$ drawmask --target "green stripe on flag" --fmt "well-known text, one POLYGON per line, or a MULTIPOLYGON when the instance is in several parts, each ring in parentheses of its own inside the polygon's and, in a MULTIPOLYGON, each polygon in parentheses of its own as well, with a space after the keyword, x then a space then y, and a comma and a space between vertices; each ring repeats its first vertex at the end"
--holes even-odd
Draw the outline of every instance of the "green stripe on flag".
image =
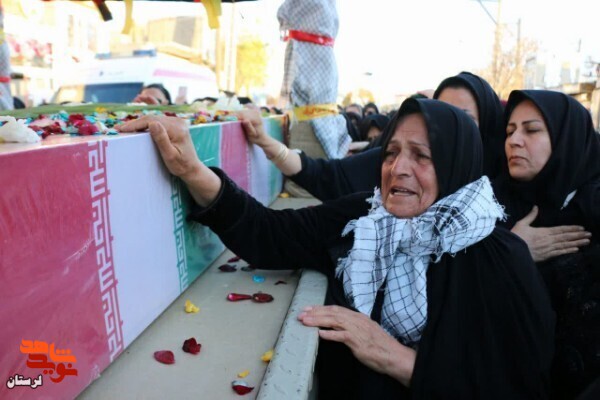
MULTIPOLYGON (((194 203, 191 196, 180 179, 173 177, 171 182, 172 190, 172 202, 175 225, 174 233, 176 242, 178 269, 180 284, 180 289, 183 292, 222 252, 225 248, 218 238, 209 228, 193 222, 185 221, 194 203)), ((208 166, 220 166, 220 144, 221 128, 219 124, 210 126, 199 126, 191 127, 190 131, 193 142, 200 159, 208 166)))
POLYGON ((201 161, 206 165, 220 167, 220 152, 221 130, 221 125, 216 125, 211 125, 203 126, 203 125, 191 127, 190 132, 196 151, 201 161))
MULTIPOLYGON (((283 177, 281 173, 274 164, 270 162, 269 175, 269 190, 270 202, 274 201, 282 190, 283 181, 283 177)), ((267 131, 270 136, 283 143, 283 126, 284 118, 268 118, 263 120, 267 125, 267 131)))

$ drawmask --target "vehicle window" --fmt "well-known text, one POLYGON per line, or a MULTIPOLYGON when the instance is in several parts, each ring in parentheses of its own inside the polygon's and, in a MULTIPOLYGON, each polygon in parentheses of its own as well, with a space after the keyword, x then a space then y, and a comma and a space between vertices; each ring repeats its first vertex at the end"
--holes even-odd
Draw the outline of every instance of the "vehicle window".
POLYGON ((96 84, 86 85, 74 85, 64 86, 59 89, 56 94, 53 103, 59 104, 67 102, 117 103, 127 103, 132 101, 141 90, 143 86, 142 82, 131 82, 127 83, 96 84))
POLYGON ((104 84, 98 84, 88 85, 85 87, 84 100, 86 102, 101 103, 127 103, 132 101, 141 90, 144 84, 140 82, 138 83, 126 83, 104 84))

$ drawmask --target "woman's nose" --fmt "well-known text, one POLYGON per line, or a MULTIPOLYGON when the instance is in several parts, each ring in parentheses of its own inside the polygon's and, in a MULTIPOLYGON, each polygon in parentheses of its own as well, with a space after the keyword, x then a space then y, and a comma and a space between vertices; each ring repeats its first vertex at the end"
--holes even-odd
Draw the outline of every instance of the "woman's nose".
POLYGON ((407 175, 405 176, 410 176, 411 169, 410 165, 410 161, 407 157, 400 153, 396 158, 392 167, 392 174, 398 176, 407 175))
POLYGON ((523 135, 521 129, 516 129, 511 135, 507 137, 507 143, 511 146, 523 146, 524 142, 523 139, 523 135))

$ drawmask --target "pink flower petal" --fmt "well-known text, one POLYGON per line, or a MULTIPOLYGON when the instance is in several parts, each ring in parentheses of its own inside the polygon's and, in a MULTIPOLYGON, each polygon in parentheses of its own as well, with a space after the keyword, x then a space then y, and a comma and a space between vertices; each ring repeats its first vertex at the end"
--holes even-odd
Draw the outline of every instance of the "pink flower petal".
POLYGON ((236 301, 247 300, 252 299, 252 296, 246 294, 230 293, 227 296, 227 300, 234 302, 236 301))
POLYGON ((168 350, 163 350, 161 351, 157 351, 154 353, 154 357, 157 361, 162 363, 165 364, 174 364, 175 360, 173 352, 168 350))

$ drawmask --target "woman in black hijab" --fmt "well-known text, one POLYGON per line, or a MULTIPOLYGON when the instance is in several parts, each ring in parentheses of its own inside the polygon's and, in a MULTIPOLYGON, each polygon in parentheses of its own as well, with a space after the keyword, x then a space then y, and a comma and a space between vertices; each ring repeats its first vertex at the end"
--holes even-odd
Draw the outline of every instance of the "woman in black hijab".
POLYGON ((311 208, 279 211, 267 209, 240 189, 218 168, 209 169, 199 162, 185 124, 174 125, 173 119, 148 116, 128 123, 120 130, 129 131, 148 128, 169 170, 183 179, 198 205, 190 217, 212 228, 229 248, 251 263, 268 269, 312 267, 325 273, 330 280, 330 299, 337 306, 315 306, 298 316, 305 325, 322 327, 319 367, 321 398, 368 399, 414 398, 509 399, 546 397, 545 383, 551 359, 553 317, 543 285, 523 241, 495 224, 504 213, 495 199, 488 178, 482 176, 482 152, 480 136, 475 124, 461 111, 437 100, 406 100, 392 122, 392 133, 385 143, 381 167, 381 191, 359 193, 311 208))
POLYGON ((371 115, 364 117, 361 122, 360 129, 360 136, 362 141, 368 141, 372 143, 378 138, 382 135, 386 127, 390 120, 390 118, 384 115, 380 114, 371 114, 371 115))
POLYGON ((487 81, 480 77, 468 72, 462 72, 457 75, 446 79, 439 85, 434 94, 434 98, 457 106, 473 118, 478 125, 483 144, 484 160, 483 173, 493 180, 506 162, 504 155, 504 126, 503 109, 497 95, 487 81), (472 99, 467 99, 467 105, 469 101, 474 102, 474 110, 464 106, 458 106, 458 104, 465 104, 465 100, 456 102, 459 97, 472 95, 472 99), (468 93, 461 93, 461 91, 468 91, 468 93))
POLYGON ((360 127, 362 119, 362 116, 354 112, 350 111, 348 112, 342 113, 346 120, 346 122, 348 133, 351 137, 353 141, 361 141, 360 132, 360 127))
POLYGON ((378 107, 372 102, 370 102, 366 104, 363 109, 363 118, 373 115, 379 114, 379 112, 378 107))
POLYGON ((582 225, 591 235, 580 248, 556 249, 558 256, 537 264, 548 287, 557 316, 557 341, 552 380, 555 399, 572 398, 583 390, 594 379, 600 377, 600 137, 594 130, 589 112, 577 101, 561 92, 526 90, 512 92, 507 103, 507 123, 506 153, 508 160, 508 168, 499 179, 496 190, 500 202, 506 206, 509 228, 537 205, 537 216, 532 225, 538 227, 561 225, 582 225))
POLYGON ((355 113, 350 112, 348 113, 344 113, 342 114, 346 122, 346 126, 348 133, 352 139, 353 142, 362 140, 359 129, 356 127, 360 125, 361 118, 355 113))

